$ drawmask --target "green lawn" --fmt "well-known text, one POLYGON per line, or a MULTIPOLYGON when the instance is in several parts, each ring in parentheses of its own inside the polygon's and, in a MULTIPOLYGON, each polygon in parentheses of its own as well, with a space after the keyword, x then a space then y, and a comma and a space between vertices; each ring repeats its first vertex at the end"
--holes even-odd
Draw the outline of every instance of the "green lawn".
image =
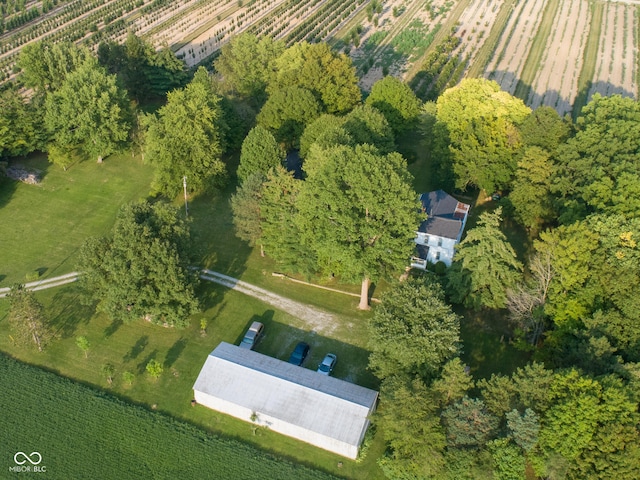
POLYGON ((31 157, 27 160, 10 162, 43 171, 43 180, 40 185, 28 185, 0 176, 0 223, 3 227, 0 236, 0 287, 9 286, 14 282, 26 282, 25 275, 36 270, 44 277, 55 276, 73 271, 77 252, 84 239, 90 236, 106 234, 111 228, 120 204, 144 197, 148 194, 152 170, 130 155, 108 157, 102 165, 86 161, 74 165, 66 171, 48 163, 44 156, 31 157))

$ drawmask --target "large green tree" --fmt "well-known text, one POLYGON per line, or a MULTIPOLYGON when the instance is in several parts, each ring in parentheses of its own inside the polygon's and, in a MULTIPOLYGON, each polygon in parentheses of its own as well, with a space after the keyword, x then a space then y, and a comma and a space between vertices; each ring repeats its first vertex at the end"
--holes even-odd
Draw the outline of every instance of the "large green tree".
POLYGON ((308 124, 300 138, 300 157, 307 158, 313 144, 315 144, 322 149, 326 149, 339 144, 349 145, 355 143, 343 127, 344 117, 340 117, 330 114, 322 114, 312 122, 308 124))
POLYGON ((505 308, 507 299, 507 290, 515 286, 521 275, 522 265, 517 259, 515 252, 500 228, 501 220, 501 206, 494 211, 482 213, 478 221, 478 225, 470 230, 459 245, 452 265, 447 272, 448 288, 453 301, 477 310, 482 307, 495 308, 505 308))
POLYGON ((448 152, 455 176, 456 187, 461 188, 476 186, 489 192, 509 187, 512 176, 516 169, 518 154, 521 147, 521 140, 518 127, 528 116, 531 110, 519 99, 501 90, 496 82, 483 79, 465 79, 457 86, 446 90, 437 100, 437 121, 434 127, 435 140, 440 150, 448 152))
POLYGON ((382 383, 380 391, 381 407, 374 419, 383 432, 388 448, 384 455, 377 461, 388 479, 406 479, 441 478, 446 462, 443 454, 446 446, 445 432, 439 420, 437 409, 438 402, 433 393, 420 379, 404 375, 387 377, 382 383))
POLYGON ((393 130, 383 114, 373 106, 367 104, 354 108, 349 114, 344 117, 343 127, 353 140, 354 144, 367 144, 375 146, 381 153, 386 154, 396 150, 395 141, 393 130))
POLYGON ((254 98, 259 104, 263 100, 265 88, 276 72, 276 60, 284 50, 284 43, 280 41, 274 41, 269 35, 259 39, 254 35, 248 33, 244 33, 233 37, 229 43, 222 47, 220 55, 214 63, 215 70, 221 75, 223 84, 233 91, 244 97, 254 98))
POLYGON ((360 309, 368 308, 368 289, 371 281, 397 274, 404 268, 414 246, 413 241, 420 218, 417 196, 411 185, 411 176, 407 170, 405 160, 398 154, 381 155, 376 148, 368 145, 359 145, 355 147, 340 146, 327 150, 322 165, 313 168, 299 194, 297 204, 299 213, 297 219, 304 240, 315 253, 322 269, 339 275, 347 282, 362 281, 360 309))
POLYGON ((509 199, 514 206, 516 219, 524 226, 535 233, 542 223, 551 221, 555 216, 555 211, 553 205, 553 197, 550 190, 554 173, 554 166, 549 154, 539 147, 533 146, 525 149, 522 157, 519 161, 509 199))
POLYGON ((262 234, 260 208, 260 204, 264 187, 265 175, 258 172, 248 176, 232 196, 230 200, 231 207, 233 214, 233 221, 237 236, 241 239, 248 242, 251 247, 259 243, 261 248, 261 254, 265 255, 261 240, 262 234))
POLYGON ((294 86, 285 88, 270 95, 257 117, 258 124, 270 130, 278 142, 282 142, 289 148, 297 146, 306 125, 319 116, 321 110, 319 104, 313 94, 307 89, 294 86))
POLYGON ((43 147, 46 140, 46 132, 43 127, 40 112, 30 103, 26 102, 17 90, 10 88, 0 93, 0 158, 14 156, 25 155, 37 149, 43 147))
POLYGON ((385 117, 396 135, 414 127, 421 110, 422 104, 408 85, 395 77, 391 76, 387 76, 373 84, 369 95, 366 100, 366 104, 371 105, 380 111, 385 117))
POLYGON ((131 97, 139 101, 155 97, 162 97, 170 90, 183 87, 188 82, 188 77, 184 63, 176 57, 170 48, 166 46, 157 51, 152 45, 130 31, 123 45, 113 41, 104 42, 99 45, 97 53, 99 61, 110 73, 118 75, 131 97))
POLYGON ((396 285, 384 295, 369 324, 371 353, 369 359, 369 367, 380 378, 401 373, 412 375, 418 374, 424 378, 434 376, 445 362, 458 354, 460 349, 460 321, 458 317, 444 301, 444 293, 440 285, 433 277, 412 277, 396 285))
POLYGON ((52 43, 48 41, 39 41, 24 46, 21 50, 17 63, 22 71, 20 78, 23 84, 28 88, 32 88, 38 93, 44 93, 57 90, 62 86, 68 74, 76 70, 92 56, 91 52, 85 47, 80 47, 70 42, 52 43))
POLYGON ((298 213, 298 201, 301 189, 305 186, 303 181, 295 179, 292 172, 288 172, 284 167, 278 166, 269 172, 263 187, 259 204, 260 212, 261 243, 266 254, 288 270, 308 274, 317 270, 317 260, 314 251, 309 248, 304 239, 301 228, 295 220, 298 213))
POLYGON ((182 178, 186 175, 189 188, 194 192, 209 187, 212 182, 221 178, 225 172, 225 165, 220 159, 222 151, 221 142, 221 130, 224 130, 219 97, 209 88, 201 82, 194 81, 183 89, 168 93, 166 105, 159 109, 158 114, 146 117, 147 130, 145 152, 145 160, 157 168, 152 185, 153 192, 173 197, 182 189, 182 178))
POLYGON ((124 90, 119 87, 115 75, 108 75, 94 57, 90 57, 74 71, 68 74, 59 89, 47 95, 45 107, 45 124, 51 135, 53 145, 60 150, 71 152, 76 148, 87 156, 95 158, 100 162, 107 156, 117 151, 128 141, 130 126, 130 117, 129 104, 124 90))
POLYGON ((81 279, 91 299, 98 301, 97 309, 118 321, 130 321, 144 318, 156 324, 183 327, 188 326, 188 317, 198 311, 198 302, 194 295, 195 275, 188 269, 189 228, 176 207, 166 203, 153 203, 143 202, 124 205, 119 212, 111 236, 100 238, 91 238, 84 243, 81 249, 78 268, 82 273, 81 279))
POLYGON ((576 123, 577 133, 565 143, 559 146, 556 154, 557 172, 554 176, 552 191, 561 197, 563 210, 560 220, 567 223, 593 212, 620 213, 631 216, 637 216, 640 209, 640 164, 637 157, 640 150, 640 106, 637 101, 617 95, 605 98, 597 94, 583 109, 576 123))
POLYGON ((24 345, 30 345, 36 347, 39 351, 43 351, 47 344, 53 337, 53 332, 45 317, 43 307, 34 296, 33 292, 27 289, 22 285, 13 285, 8 295, 10 303, 8 318, 10 324, 12 328, 12 337, 18 343, 24 345))
POLYGON ((265 176, 269 169, 281 165, 285 157, 284 152, 273 136, 270 131, 260 125, 256 125, 248 134, 243 142, 240 157, 240 161, 237 172, 238 179, 242 182, 246 180, 251 174, 260 173, 265 176))
POLYGON ((284 52, 276 61, 276 73, 271 78, 267 90, 271 95, 288 87, 296 86, 304 88, 312 92, 321 103, 323 111, 330 113, 346 113, 355 107, 360 101, 361 95, 355 70, 350 58, 343 54, 333 51, 329 45, 325 43, 310 44, 305 42, 295 44, 284 52))

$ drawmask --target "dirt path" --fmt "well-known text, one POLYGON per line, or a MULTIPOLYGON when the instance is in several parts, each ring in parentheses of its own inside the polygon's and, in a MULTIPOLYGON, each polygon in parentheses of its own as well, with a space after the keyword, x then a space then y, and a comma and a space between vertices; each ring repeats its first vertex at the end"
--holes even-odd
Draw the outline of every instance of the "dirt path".
MULTIPOLYGON (((40 280, 24 284, 25 288, 32 291, 36 291, 50 288, 63 285, 77 281, 79 273, 77 272, 72 272, 67 274, 43 280, 40 280)), ((4 288, 0 288, 0 298, 6 297, 10 290, 9 286, 4 288)))
MULTIPOLYGON (((332 314, 279 295, 259 287, 229 276, 214 271, 203 269, 200 274, 201 279, 219 284, 258 299, 303 321, 315 332, 325 334, 332 333, 338 324, 337 318, 332 314)), ((72 272, 67 274, 38 281, 26 283, 25 288, 35 291, 56 287, 77 281, 79 272, 72 272)), ((11 287, 0 288, 0 298, 6 297, 11 287)))
POLYGON ((205 269, 201 271, 200 278, 204 280, 210 281, 240 292, 258 299, 293 316, 302 320, 315 332, 327 334, 333 332, 338 324, 336 317, 334 315, 316 308, 289 299, 251 284, 223 274, 205 269))

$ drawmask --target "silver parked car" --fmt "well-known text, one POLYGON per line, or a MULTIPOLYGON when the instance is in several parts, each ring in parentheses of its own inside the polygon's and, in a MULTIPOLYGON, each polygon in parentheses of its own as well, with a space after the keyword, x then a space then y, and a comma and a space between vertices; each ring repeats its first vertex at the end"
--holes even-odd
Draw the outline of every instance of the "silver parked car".
POLYGON ((330 374, 335 366, 337 359, 336 355, 329 352, 318 366, 317 372, 326 375, 330 375, 330 374))
POLYGON ((262 323, 254 321, 246 333, 239 346, 242 348, 253 350, 263 333, 264 327, 262 323))

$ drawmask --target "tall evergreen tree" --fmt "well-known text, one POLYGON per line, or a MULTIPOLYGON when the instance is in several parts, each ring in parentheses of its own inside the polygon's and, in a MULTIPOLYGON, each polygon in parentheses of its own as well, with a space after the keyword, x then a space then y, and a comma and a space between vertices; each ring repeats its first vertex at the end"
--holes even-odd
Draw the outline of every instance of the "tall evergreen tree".
POLYGON ((515 252, 500 229, 501 217, 501 206, 494 211, 482 213, 478 221, 478 225, 469 231, 464 239, 460 242, 452 265, 447 272, 448 287, 453 301, 478 310, 482 307, 495 308, 505 308, 507 299, 507 290, 513 287, 519 279, 523 267, 517 259, 515 252))

